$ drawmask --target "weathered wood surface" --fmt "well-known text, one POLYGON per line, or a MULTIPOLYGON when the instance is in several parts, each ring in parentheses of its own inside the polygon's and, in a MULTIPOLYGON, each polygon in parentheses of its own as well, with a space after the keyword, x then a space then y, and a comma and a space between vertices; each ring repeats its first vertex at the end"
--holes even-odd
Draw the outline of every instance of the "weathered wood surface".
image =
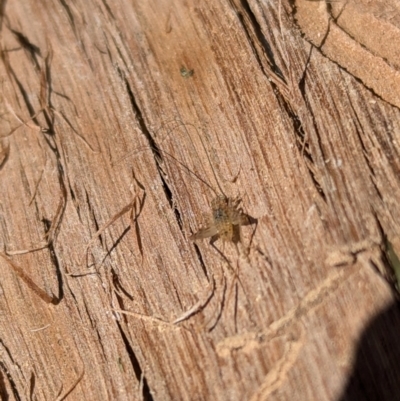
POLYGON ((230 1, 194 3, 182 1, 91 1, 79 2, 1 2, 1 139, 0 204, 1 246, 13 265, 18 266, 55 301, 49 304, 31 290, 3 256, 1 262, 0 386, 2 399, 141 400, 331 400, 362 395, 363 379, 378 391, 399 392, 396 360, 389 369, 374 373, 380 362, 391 355, 384 351, 386 338, 395 339, 400 320, 396 305, 379 322, 373 336, 383 349, 363 349, 361 359, 369 375, 354 373, 354 387, 345 388, 353 371, 358 343, 370 320, 395 301, 389 285, 378 271, 385 272, 394 253, 400 253, 400 168, 399 57, 398 50, 400 21, 397 2, 283 2, 230 1), (187 238, 199 228, 215 193, 205 184, 164 153, 164 183, 151 150, 134 152, 149 146, 151 138, 219 192, 242 197, 244 210, 258 222, 242 228, 243 246, 216 243, 224 258, 205 239, 195 245, 187 238), (131 202, 134 207, 131 221, 127 213, 104 230, 98 239, 90 243, 99 229, 131 202), (176 325, 172 322, 209 299, 203 309, 176 325), (18 251, 47 246, 37 251, 18 255, 18 251), (19 118, 27 123, 6 137, 20 123, 19 118), (386 43, 395 49, 384 54, 386 43), (87 262, 83 257, 90 242, 87 262), (394 252, 386 252, 389 242, 394 252))

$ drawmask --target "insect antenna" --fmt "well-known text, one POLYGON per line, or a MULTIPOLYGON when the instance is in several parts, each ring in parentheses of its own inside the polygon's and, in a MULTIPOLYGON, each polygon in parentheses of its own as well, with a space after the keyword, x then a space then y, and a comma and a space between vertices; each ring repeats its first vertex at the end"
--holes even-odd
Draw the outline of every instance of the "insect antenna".
MULTIPOLYGON (((113 167, 119 164, 128 158, 145 151, 152 151, 158 167, 161 168, 161 163, 164 155, 175 162, 178 165, 187 173, 195 177, 206 186, 217 196, 218 192, 204 179, 199 174, 192 170, 179 159, 167 151, 161 148, 157 143, 154 137, 150 135, 147 129, 146 129, 144 134, 149 144, 138 148, 127 154, 117 161, 111 164, 113 167)), ((192 126, 196 130, 202 146, 206 154, 207 159, 211 166, 211 161, 203 141, 195 125, 177 120, 172 120, 164 123, 163 126, 170 123, 171 121, 179 123, 172 127, 169 128, 164 138, 161 139, 161 143, 169 137, 174 130, 182 126, 186 127, 188 125, 192 126)), ((212 167, 213 175, 217 183, 218 188, 225 198, 226 196, 220 185, 214 170, 212 167)), ((190 137, 186 129, 186 134, 190 137)), ((154 134, 157 135, 158 129, 154 134)))
MULTIPOLYGON (((227 197, 220 184, 214 169, 208 152, 204 142, 200 134, 198 128, 194 124, 190 123, 185 123, 180 120, 174 120, 174 122, 178 124, 171 128, 167 134, 168 137, 172 130, 176 129, 182 126, 185 128, 186 134, 190 140, 190 135, 187 129, 187 125, 193 127, 196 132, 197 136, 199 139, 202 147, 206 155, 207 159, 212 171, 213 176, 220 192, 226 199, 227 197)), ((220 195, 213 187, 192 171, 186 166, 181 162, 171 155, 168 155, 171 157, 187 170, 194 174, 197 178, 211 189, 216 196, 220 195)), ((192 141, 193 148, 194 146, 192 141)))

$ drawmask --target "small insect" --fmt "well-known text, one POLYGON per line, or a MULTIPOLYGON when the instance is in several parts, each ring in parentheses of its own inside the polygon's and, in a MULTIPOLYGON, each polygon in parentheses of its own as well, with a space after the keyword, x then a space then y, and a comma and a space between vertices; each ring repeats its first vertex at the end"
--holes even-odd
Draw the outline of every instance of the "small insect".
POLYGON ((183 65, 180 69, 180 73, 182 77, 186 79, 192 77, 194 73, 194 70, 192 69, 188 69, 184 66, 183 65))
POLYGON ((236 243, 241 242, 241 226, 244 225, 249 224, 249 217, 243 213, 242 209, 238 207, 241 201, 240 198, 230 198, 223 195, 219 195, 211 201, 211 207, 212 213, 207 216, 206 222, 206 226, 190 237, 190 239, 195 241, 201 239, 212 237, 211 242, 213 243, 219 238, 226 242, 231 242, 236 243))

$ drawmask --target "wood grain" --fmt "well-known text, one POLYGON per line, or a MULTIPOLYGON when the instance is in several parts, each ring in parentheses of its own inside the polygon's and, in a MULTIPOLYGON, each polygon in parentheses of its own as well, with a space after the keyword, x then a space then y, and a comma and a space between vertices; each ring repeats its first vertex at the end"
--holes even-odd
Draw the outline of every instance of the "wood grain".
MULTIPOLYGON (((378 320, 379 341, 394 337, 400 321, 390 281, 394 255, 399 255, 400 200, 400 121, 397 59, 390 60, 362 41, 360 32, 352 34, 353 47, 342 47, 333 29, 350 34, 351 17, 324 2, 265 2, 232 0, 227 2, 141 1, 33 2, 1 2, 1 84, 0 219, 2 252, 19 268, 15 269, 1 257, 0 395, 9 400, 268 400, 318 400, 363 399, 368 389, 357 374, 357 355, 368 355, 367 327, 375 316, 389 308, 391 317, 378 320), (200 228, 214 196, 221 192, 229 197, 241 196, 243 211, 253 218, 253 223, 242 227, 243 244, 192 242, 188 238, 200 228), (356 48, 382 59, 390 73, 370 60, 354 69, 347 64, 356 48), (328 34, 323 45, 314 39, 317 12, 336 23, 316 29, 328 34), (378 88, 357 72, 377 71, 387 81, 378 88), (55 304, 47 304, 17 272, 22 270, 55 304)), ((379 359, 361 359, 374 372, 383 357, 392 364, 386 376, 367 376, 369 384, 398 394, 398 362, 390 359, 390 352, 378 349, 379 359)), ((361 5, 346 9, 377 21, 377 15, 361 5)), ((390 19, 394 35, 400 22, 390 19)))

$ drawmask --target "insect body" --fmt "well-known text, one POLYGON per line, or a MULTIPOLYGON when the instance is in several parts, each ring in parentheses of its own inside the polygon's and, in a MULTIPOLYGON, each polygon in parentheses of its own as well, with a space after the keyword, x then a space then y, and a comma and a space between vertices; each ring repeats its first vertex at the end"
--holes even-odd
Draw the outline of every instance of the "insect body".
POLYGON ((190 237, 191 240, 195 240, 212 237, 212 242, 220 238, 224 241, 237 243, 241 241, 241 235, 240 231, 241 225, 248 223, 248 216, 244 214, 241 208, 238 208, 240 202, 240 198, 230 198, 223 195, 219 195, 211 201, 211 207, 212 213, 207 216, 206 222, 206 226, 190 237))

